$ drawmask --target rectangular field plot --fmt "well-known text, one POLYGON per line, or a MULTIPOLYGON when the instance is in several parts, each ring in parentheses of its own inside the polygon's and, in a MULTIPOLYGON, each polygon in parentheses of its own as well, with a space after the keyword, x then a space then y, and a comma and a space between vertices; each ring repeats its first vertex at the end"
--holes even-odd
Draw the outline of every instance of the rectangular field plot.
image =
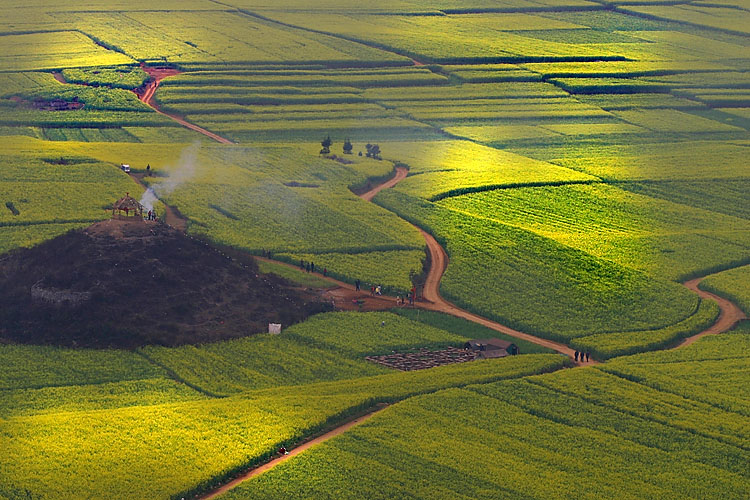
POLYGON ((599 144, 596 149, 588 148, 573 144, 557 148, 553 147, 542 149, 523 149, 518 152, 534 157, 538 155, 548 161, 610 180, 676 180, 729 179, 747 175, 746 162, 747 148, 726 142, 696 141, 686 142, 663 142, 626 145, 622 144, 599 144))
POLYGON ((640 77, 651 75, 659 75, 653 78, 659 81, 672 81, 672 77, 666 75, 677 74, 673 78, 683 80, 689 80, 694 77, 696 73, 703 71, 712 71, 704 74, 722 78, 722 72, 732 69, 731 67, 717 63, 705 61, 597 61, 595 62, 566 62, 544 63, 527 63, 519 65, 521 67, 549 78, 594 77, 602 78, 607 77, 617 78, 640 77))
POLYGON ((398 111, 402 112, 418 120, 431 121, 494 120, 534 120, 588 118, 600 117, 609 118, 610 114, 597 107, 582 103, 572 98, 519 98, 515 99, 480 99, 442 105, 434 103, 422 102, 400 102, 392 103, 398 111))
POLYGON ((741 132, 745 129, 725 124, 699 116, 672 109, 644 109, 640 110, 620 110, 612 112, 627 122, 661 133, 693 133, 716 132, 741 132))
POLYGON ((156 60, 177 63, 258 63, 295 61, 302 63, 353 63, 358 61, 404 63, 409 60, 401 56, 329 36, 271 24, 236 11, 192 12, 187 11, 169 12, 158 11, 145 13, 134 12, 55 14, 55 18, 63 22, 75 22, 77 26, 101 40, 118 47, 133 58, 140 60, 156 60))
POLYGON ((576 100, 610 111, 617 110, 665 108, 681 110, 688 109, 701 109, 706 107, 703 104, 696 101, 674 96, 670 94, 656 93, 638 93, 634 94, 580 94, 576 96, 576 100))
POLYGON ((539 126, 529 125, 515 125, 485 124, 483 125, 468 125, 444 127, 444 130, 454 135, 484 143, 499 143, 521 139, 541 139, 549 137, 556 137, 560 134, 539 126))
POLYGON ((547 124, 539 126, 541 127, 560 134, 571 136, 590 135, 596 135, 648 133, 646 129, 633 125, 624 123, 596 123, 574 124, 560 123, 562 124, 547 124))
POLYGON ((386 250, 374 252, 342 253, 321 253, 317 254, 299 253, 274 254, 274 258, 287 260, 293 264, 298 264, 301 259, 307 262, 314 262, 318 271, 325 270, 329 276, 351 283, 356 279, 360 279, 365 290, 371 285, 383 287, 383 293, 390 295, 397 293, 405 294, 412 286, 409 276, 403 273, 403 269, 419 269, 425 256, 424 250, 386 250))
POLYGON ((368 89, 361 95, 366 99, 385 102, 410 101, 443 101, 458 102, 469 99, 522 98, 568 97, 567 93, 551 84, 540 82, 502 82, 496 83, 463 84, 459 86, 425 87, 415 87, 403 89, 368 89))
POLYGON ((219 85, 241 87, 274 86, 300 86, 304 87, 327 86, 371 87, 397 87, 401 86, 438 85, 447 83, 447 77, 433 72, 425 67, 411 67, 404 68, 342 69, 330 70, 288 69, 270 70, 250 70, 225 72, 213 71, 178 75, 165 81, 165 86, 215 86, 219 85))
POLYGON ((408 194, 430 199, 442 197, 450 193, 466 192, 491 186, 504 186, 508 187, 534 183, 577 181, 591 181, 597 179, 585 174, 508 152, 472 143, 468 141, 442 141, 424 144, 410 143, 389 143, 384 149, 384 153, 389 159, 405 163, 410 166, 410 175, 398 185, 395 189, 408 194))
POLYGON ((11 70, 20 71, 74 67, 99 66, 134 63, 133 59, 122 54, 108 50, 94 43, 92 39, 77 31, 59 31, 48 33, 35 33, 11 35, 7 34, 0 36, 0 68, 6 71, 11 70))
POLYGON ((640 6, 627 6, 623 7, 624 12, 632 12, 657 18, 677 21, 714 28, 744 34, 750 33, 748 26, 750 26, 750 14, 741 10, 716 6, 706 7, 696 6, 642 5, 640 6))
POLYGON ((591 185, 521 188, 463 195, 439 201, 440 205, 457 211, 523 228, 604 259, 663 278, 677 279, 705 269, 717 268, 750 258, 750 221, 642 195, 634 194, 614 186, 595 184, 591 185))
POLYGON ((0 409, 3 418, 77 411, 100 410, 138 406, 147 406, 205 399, 205 395, 185 385, 166 378, 145 379, 82 385, 75 385, 30 389, 0 390, 0 409))
MULTIPOLYGON (((389 16, 347 15, 273 12, 266 14, 270 18, 291 24, 338 34, 353 39, 388 47, 400 53, 406 53, 418 59, 446 64, 472 62, 505 62, 533 58, 577 57, 608 58, 619 55, 621 48, 632 43, 603 43, 577 44, 556 42, 537 39, 523 34, 525 30, 541 30, 579 29, 586 27, 571 23, 524 13, 482 14, 471 14, 439 16, 389 16)), ((590 30, 592 42, 596 42, 602 36, 590 30)))

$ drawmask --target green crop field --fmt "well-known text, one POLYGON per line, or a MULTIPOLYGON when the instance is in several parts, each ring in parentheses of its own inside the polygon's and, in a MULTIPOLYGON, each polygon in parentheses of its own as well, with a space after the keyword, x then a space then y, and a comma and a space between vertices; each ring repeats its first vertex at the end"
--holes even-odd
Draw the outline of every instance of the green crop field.
MULTIPOLYGON (((78 385, 57 389, 40 389, 33 394, 27 392, 3 393, 0 402, 14 401, 15 405, 7 409, 0 426, 8 441, 0 465, 0 491, 11 496, 24 495, 70 498, 84 494, 96 497, 114 495, 120 498, 165 498, 202 490, 240 469, 272 455, 279 445, 294 443, 306 435, 381 401, 392 402, 413 395, 466 384, 487 382, 554 370, 564 363, 564 357, 548 354, 520 356, 509 359, 460 364, 411 373, 392 373, 360 378, 343 383, 318 383, 299 386, 278 386, 225 398, 207 398, 179 384, 144 380, 137 383, 105 384, 96 386, 78 385), (45 397, 50 402, 56 397, 65 397, 66 401, 56 401, 57 409, 43 405, 45 397), (84 436, 79 432, 82 428, 89 429, 84 436)), ((107 372, 98 373, 96 364, 110 363, 114 355, 104 352, 101 357, 88 354, 90 368, 88 380, 105 377, 107 372)), ((6 361, 22 363, 28 353, 22 348, 2 353, 6 361)), ((239 360, 243 354, 233 344, 225 344, 225 355, 239 360)), ((257 352, 268 364, 279 358, 279 351, 257 352)), ((36 368, 35 372, 41 375, 54 371, 52 366, 36 368)), ((140 358, 152 375, 160 369, 140 358)), ((286 357, 282 349, 280 356, 285 363, 300 362, 286 357)), ((220 384, 221 375, 213 373, 210 380, 220 384)), ((66 349, 58 357, 79 355, 66 349)), ((375 372, 388 371, 372 364, 375 372)), ((118 366, 126 360, 119 354, 118 366)), ((186 354, 178 349, 174 355, 186 354)))
POLYGON ((664 280, 655 280, 645 274, 523 230, 485 217, 479 217, 401 194, 388 192, 377 195, 377 202, 428 229, 438 240, 443 242, 452 261, 441 283, 441 292, 452 301, 519 329, 565 341, 588 334, 640 329, 655 329, 676 323, 693 314, 697 305, 696 297, 677 284, 664 280), (656 300, 661 306, 658 310, 653 307, 656 300))
POLYGON ((570 491, 580 491, 583 497, 614 498, 744 498, 750 490, 746 467, 748 385, 744 384, 742 367, 747 367, 746 334, 704 340, 679 352, 660 354, 659 362, 650 355, 641 355, 598 367, 443 391, 397 404, 361 426, 275 468, 229 492, 226 499, 289 498, 288 484, 297 485, 291 498, 358 498, 376 489, 381 497, 445 498, 569 498, 570 491), (700 387, 708 366, 719 370, 710 388, 700 387), (717 348, 726 353, 714 362, 717 348), (726 408, 731 400, 738 406, 726 408))
POLYGON ((76 349, 7 342, 0 324, 0 499, 122 498, 173 499, 192 497, 273 456, 280 445, 292 446, 382 403, 393 404, 371 420, 234 489, 221 498, 706 498, 750 498, 747 467, 750 442, 747 321, 733 331, 669 351, 676 343, 713 325, 722 311, 680 283, 701 277, 700 288, 722 296, 750 315, 750 97, 748 1, 398 0, 359 3, 348 0, 90 0, 4 1, 0 18, 0 257, 110 217, 112 204, 126 193, 182 217, 188 235, 233 251, 273 257, 258 266, 344 310, 311 317, 275 335, 249 331, 247 337, 213 344, 140 347, 132 351, 76 349), (544 347, 471 322, 440 301, 373 313, 321 276, 298 268, 301 259, 345 284, 380 285, 391 299, 422 283, 432 260, 420 229, 430 233, 448 253, 447 267, 437 286, 445 301, 474 314, 593 355, 601 365, 557 371, 572 364, 544 347), (402 373, 365 360, 365 356, 463 345, 466 339, 493 337, 513 341, 524 355, 402 373), (394 175, 402 167, 408 176, 369 202, 357 196, 394 175))
POLYGON ((701 283, 701 288, 731 299, 747 314, 750 314, 750 266, 744 266, 722 272, 712 276, 701 283))

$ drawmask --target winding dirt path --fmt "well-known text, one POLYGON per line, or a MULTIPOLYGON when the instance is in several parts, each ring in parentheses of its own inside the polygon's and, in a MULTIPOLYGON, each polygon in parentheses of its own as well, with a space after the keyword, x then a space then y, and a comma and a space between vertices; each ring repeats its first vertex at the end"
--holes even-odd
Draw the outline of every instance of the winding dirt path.
POLYGON ((210 492, 198 497, 199 500, 208 500, 216 497, 235 487, 241 483, 265 472, 271 469, 289 459, 318 444, 328 440, 345 432, 355 426, 359 425, 385 409, 388 405, 380 404, 370 409, 368 413, 359 416, 342 424, 331 430, 323 434, 301 444, 293 449, 288 450, 288 454, 279 456, 260 466, 254 468, 237 477, 229 482, 210 492))
POLYGON ((720 309, 720 313, 716 322, 704 331, 690 337, 684 339, 677 345, 673 348, 680 348, 692 344, 703 336, 723 333, 728 331, 740 321, 747 318, 744 312, 735 304, 729 300, 712 293, 703 290, 699 288, 699 284, 707 276, 704 276, 684 282, 683 285, 689 289, 695 292, 703 299, 712 300, 718 304, 720 309))
POLYGON ((173 68, 151 67, 143 65, 142 68, 152 78, 144 88, 133 91, 141 101, 158 113, 169 118, 183 126, 206 136, 220 143, 227 144, 235 144, 230 140, 187 121, 176 115, 170 114, 163 111, 153 102, 154 95, 160 84, 161 80, 167 77, 176 75, 182 72, 173 68))
MULTIPOLYGON (((522 339, 549 348, 573 358, 575 351, 565 345, 524 333, 462 309, 442 298, 439 292, 440 281, 448 265, 448 257, 446 252, 433 236, 418 227, 424 237, 431 260, 431 264, 424 287, 423 297, 426 301, 414 305, 422 308, 441 312, 460 317, 513 337, 522 339)), ((323 434, 312 439, 289 451, 288 455, 280 456, 248 471, 220 487, 197 498, 201 500, 213 499, 245 481, 263 473, 291 458, 318 444, 341 434, 353 427, 364 422, 385 408, 382 404, 371 409, 369 413, 350 420, 323 434)), ((739 321, 747 317, 733 302, 697 288, 705 276, 682 283, 689 289, 699 294, 703 299, 714 300, 719 305, 721 312, 719 318, 712 326, 700 333, 685 339, 674 348, 678 348, 692 343, 706 335, 722 333, 728 331, 739 321)), ((399 167, 392 178, 358 196, 370 202, 376 194, 384 189, 393 187, 407 176, 407 170, 399 167)), ((333 283, 341 290, 353 290, 354 287, 346 283, 314 273, 333 283)), ((378 297, 386 306, 395 302, 392 297, 378 297)), ((258 259, 297 268, 290 264, 263 258, 258 259)), ((599 364, 592 360, 588 362, 578 362, 578 366, 599 364)))
MULTIPOLYGON (((423 293, 423 297, 427 302, 417 302, 417 306, 426 309, 445 313, 477 323, 504 334, 540 345, 566 355, 573 360, 576 351, 563 344, 524 333, 480 316, 460 308, 441 297, 439 290, 441 278, 447 268, 449 259, 446 252, 434 237, 419 227, 414 226, 420 231, 425 240, 430 257, 431 265, 426 278, 423 293)), ((407 176, 408 172, 404 167, 396 167, 396 175, 389 180, 360 195, 363 200, 370 201, 382 190, 393 187, 407 176)), ((576 362, 580 365, 596 364, 596 361, 592 360, 588 362, 576 362)))

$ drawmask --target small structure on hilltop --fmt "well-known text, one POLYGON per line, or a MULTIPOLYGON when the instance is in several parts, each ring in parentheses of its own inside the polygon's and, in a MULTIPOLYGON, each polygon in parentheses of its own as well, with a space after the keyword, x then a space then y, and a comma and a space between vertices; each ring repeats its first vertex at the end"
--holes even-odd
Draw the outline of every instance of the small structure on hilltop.
POLYGON ((464 345, 464 349, 468 351, 473 351, 475 359, 484 359, 505 357, 509 355, 515 355, 519 353, 518 347, 511 342, 495 338, 488 339, 477 339, 468 341, 464 345))
POLYGON ((138 201, 131 197, 126 192, 126 196, 114 203, 112 213, 113 218, 127 218, 134 217, 138 220, 143 220, 143 215, 144 207, 138 201))

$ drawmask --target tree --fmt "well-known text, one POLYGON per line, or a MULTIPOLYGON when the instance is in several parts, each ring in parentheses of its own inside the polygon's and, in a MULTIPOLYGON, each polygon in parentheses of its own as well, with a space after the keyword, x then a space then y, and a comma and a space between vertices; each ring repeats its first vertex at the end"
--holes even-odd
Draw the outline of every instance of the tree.
POLYGON ((352 154, 353 147, 349 139, 347 138, 344 143, 343 148, 343 152, 346 154, 352 154))
POLYGON ((322 148, 319 154, 329 154, 332 143, 332 142, 329 135, 321 142, 322 148))
POLYGON ((380 160, 381 159, 380 154, 381 152, 378 144, 372 144, 369 153, 372 158, 380 160))
POLYGON ((371 151, 373 146, 373 145, 369 143, 367 145, 366 143, 366 148, 367 154, 366 152, 366 157, 372 157, 371 151))

